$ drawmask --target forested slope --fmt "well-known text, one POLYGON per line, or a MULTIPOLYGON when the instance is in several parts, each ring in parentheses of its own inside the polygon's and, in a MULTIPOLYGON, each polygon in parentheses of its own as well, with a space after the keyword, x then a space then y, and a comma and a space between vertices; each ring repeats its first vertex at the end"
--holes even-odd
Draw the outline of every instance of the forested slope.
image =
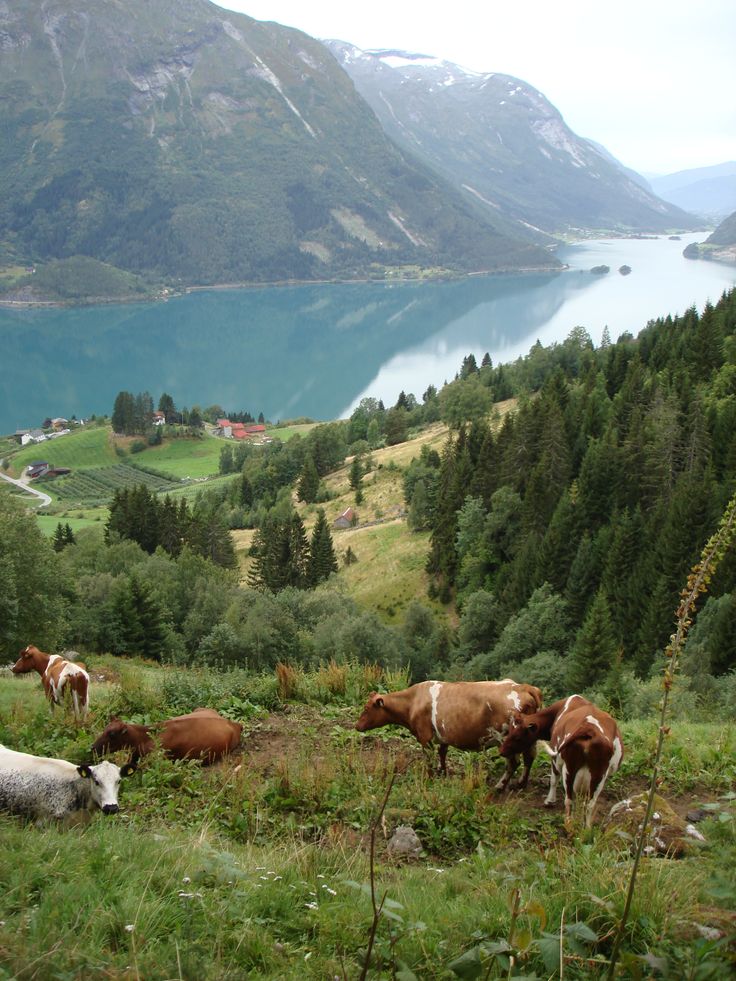
MULTIPOLYGON (((476 678, 511 670, 524 679, 533 667, 537 682, 564 677, 573 688, 618 685, 622 665, 645 677, 671 632, 678 593, 734 489, 736 471, 736 291, 729 292, 714 306, 651 322, 636 340, 628 334, 595 350, 584 331, 575 331, 563 345, 533 348, 529 356, 510 367, 481 367, 453 384, 490 388, 497 399, 512 390, 538 391, 538 397, 527 398, 495 434, 483 420, 462 427, 448 444, 431 490, 435 505, 426 515, 432 534, 429 567, 445 600, 455 591, 463 610, 457 656, 476 678)), ((720 570, 693 641, 700 639, 702 649, 695 673, 721 675, 733 667, 736 632, 736 563, 732 555, 720 570)))

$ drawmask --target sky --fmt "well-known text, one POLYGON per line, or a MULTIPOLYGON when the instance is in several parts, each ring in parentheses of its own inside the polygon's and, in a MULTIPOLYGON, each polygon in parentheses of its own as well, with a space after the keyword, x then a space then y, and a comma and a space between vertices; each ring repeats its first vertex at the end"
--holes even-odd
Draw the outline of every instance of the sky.
POLYGON ((522 0, 453 0, 448 4, 423 0, 217 0, 221 7, 297 28, 317 38, 346 40, 362 48, 398 48, 440 57, 476 71, 492 71, 516 76, 537 88, 558 109, 575 134, 600 142, 625 165, 647 175, 659 175, 736 160, 736 0, 620 0, 603 6, 589 0, 522 0))

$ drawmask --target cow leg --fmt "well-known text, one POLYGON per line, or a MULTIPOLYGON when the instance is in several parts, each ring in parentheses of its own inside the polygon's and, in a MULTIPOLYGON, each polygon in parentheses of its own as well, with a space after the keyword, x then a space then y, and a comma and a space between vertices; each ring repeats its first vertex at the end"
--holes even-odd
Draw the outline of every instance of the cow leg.
POLYGON ((550 785, 547 797, 544 803, 544 807, 551 807, 556 803, 557 783, 560 773, 555 760, 554 757, 551 761, 550 780, 550 785))
POLYGON ((446 758, 448 750, 448 745, 444 743, 440 743, 438 752, 439 760, 439 766, 438 773, 443 776, 447 776, 446 758))
POLYGON ((517 789, 523 789, 527 786, 532 765, 536 756, 536 743, 534 745, 523 751, 524 768, 521 776, 515 785, 517 789))
POLYGON ((572 820, 572 803, 574 791, 575 774, 563 763, 562 770, 562 780, 565 793, 565 826, 569 827, 572 820))
POLYGON ((586 814, 585 823, 587 828, 592 827, 594 815, 598 800, 606 781, 607 771, 599 776, 591 775, 591 780, 590 789, 591 795, 586 807, 586 814))
POLYGON ((502 791, 506 789, 513 775, 517 769, 519 764, 518 756, 514 755, 507 758, 506 763, 506 769, 500 780, 498 782, 494 788, 498 791, 502 791))

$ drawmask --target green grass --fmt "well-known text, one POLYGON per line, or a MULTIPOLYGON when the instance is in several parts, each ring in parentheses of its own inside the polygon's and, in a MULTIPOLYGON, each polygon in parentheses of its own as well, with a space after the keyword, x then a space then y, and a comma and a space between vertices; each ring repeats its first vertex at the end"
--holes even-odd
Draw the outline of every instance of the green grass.
POLYGON ((283 442, 287 442, 296 435, 306 435, 320 423, 304 423, 294 425, 280 426, 275 428, 267 427, 267 435, 279 439, 283 442))
POLYGON ((82 469, 105 467, 119 462, 110 439, 110 430, 106 426, 87 429, 82 429, 52 440, 22 448, 11 459, 12 476, 19 476, 33 460, 47 460, 55 466, 82 469))
POLYGON ((200 438, 188 438, 166 439, 161 445, 149 447, 131 458, 136 462, 179 478, 188 477, 195 478, 212 476, 218 474, 220 452, 225 444, 224 440, 206 435, 200 438))
MULTIPOLYGON (((38 678, 0 677, 0 742, 17 749, 78 759, 111 713, 138 720, 160 718, 205 703, 244 720, 247 732, 243 756, 209 769, 150 756, 120 790, 121 812, 112 818, 97 813, 82 827, 33 827, 33 848, 28 847, 29 828, 19 819, 0 815, 0 978, 108 976, 112 977, 234 979, 249 976, 278 979, 357 978, 370 927, 368 832, 392 769, 399 769, 385 815, 385 831, 407 822, 418 832, 428 854, 409 866, 389 860, 383 829, 377 830, 376 885, 389 913, 379 921, 373 977, 439 978, 508 976, 508 964, 488 960, 492 945, 509 940, 515 891, 521 910, 513 940, 521 976, 554 977, 562 932, 566 979, 603 978, 612 930, 621 911, 630 863, 627 842, 596 829, 565 834, 561 811, 542 808, 549 766, 539 756, 528 792, 489 798, 477 756, 450 751, 450 778, 429 780, 414 738, 389 729, 361 735, 351 727, 372 678, 356 664, 346 671, 346 694, 330 695, 329 672, 295 678, 300 699, 269 715, 255 705, 280 706, 275 676, 188 671, 93 655, 92 719, 85 728, 47 709, 38 678), (475 974, 467 962, 487 958, 475 974)), ((734 819, 726 802, 702 828, 709 843, 692 858, 645 860, 625 944, 625 961, 646 953, 669 959, 667 979, 726 977, 734 965, 723 942, 703 947, 696 924, 727 930, 735 895, 723 874, 736 860, 734 819)), ((661 792, 671 799, 713 800, 733 786, 736 749, 733 725, 676 724, 667 745, 661 792)), ((611 783, 609 801, 642 788, 656 732, 655 720, 639 720, 622 726, 627 755, 621 772, 611 783)))
POLYGON ((108 509, 96 507, 88 509, 77 514, 65 511, 53 514, 37 513, 37 523, 43 534, 49 537, 53 536, 59 523, 63 525, 69 524, 75 534, 81 529, 105 524, 109 515, 108 509))

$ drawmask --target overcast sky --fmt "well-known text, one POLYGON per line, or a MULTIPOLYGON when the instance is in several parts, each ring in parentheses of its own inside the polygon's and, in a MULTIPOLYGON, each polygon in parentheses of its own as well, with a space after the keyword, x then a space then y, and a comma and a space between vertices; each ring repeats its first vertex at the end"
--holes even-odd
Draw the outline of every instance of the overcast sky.
POLYGON ((453 0, 445 4, 423 0, 220 0, 220 6, 301 29, 317 38, 337 38, 364 48, 398 48, 438 56, 476 71, 495 71, 513 75, 535 86, 556 106, 575 133, 601 143, 624 164, 644 173, 664 174, 736 159, 736 0, 617 0, 604 6, 588 0, 522 0, 453 0))

